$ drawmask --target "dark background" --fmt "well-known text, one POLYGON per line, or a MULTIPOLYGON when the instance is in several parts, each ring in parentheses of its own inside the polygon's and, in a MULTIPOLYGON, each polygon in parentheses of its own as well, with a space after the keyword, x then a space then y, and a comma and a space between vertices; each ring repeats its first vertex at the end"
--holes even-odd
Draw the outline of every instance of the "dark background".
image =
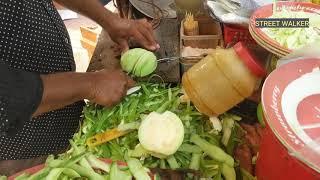
POLYGON ((101 3, 105 5, 109 3, 111 0, 100 0, 101 3))

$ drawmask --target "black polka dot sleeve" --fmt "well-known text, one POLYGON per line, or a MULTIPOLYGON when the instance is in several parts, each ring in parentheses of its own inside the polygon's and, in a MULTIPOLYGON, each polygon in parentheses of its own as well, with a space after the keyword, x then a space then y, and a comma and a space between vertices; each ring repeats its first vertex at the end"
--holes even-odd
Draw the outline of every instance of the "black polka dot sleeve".
POLYGON ((1 66, 0 71, 1 78, 0 85, 0 160, 6 160, 27 159, 59 152, 66 149, 69 145, 69 140, 78 130, 81 118, 84 102, 80 101, 60 109, 45 113, 36 117, 30 118, 37 105, 40 101, 41 87, 41 83, 37 74, 52 74, 60 72, 66 72, 75 71, 75 65, 69 35, 63 21, 54 6, 52 0, 0 0, 0 62, 15 70, 10 70, 1 66))
POLYGON ((43 90, 42 81, 39 74, 11 68, 3 63, 0 63, 0 82, 0 132, 2 136, 12 136, 21 130, 26 120, 31 118, 41 101, 42 95, 43 90))

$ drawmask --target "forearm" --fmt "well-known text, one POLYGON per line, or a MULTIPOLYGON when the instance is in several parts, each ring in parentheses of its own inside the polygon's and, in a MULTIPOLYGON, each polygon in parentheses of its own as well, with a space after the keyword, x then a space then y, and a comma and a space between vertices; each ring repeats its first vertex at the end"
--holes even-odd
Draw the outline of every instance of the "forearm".
POLYGON ((136 20, 130 20, 121 18, 117 15, 104 8, 102 4, 97 0, 55 0, 59 3, 65 6, 70 9, 80 13, 90 18, 98 23, 103 28, 107 31, 113 41, 121 47, 123 51, 129 50, 128 41, 131 38, 136 41, 140 44, 145 48, 149 50, 155 51, 155 50, 160 48, 155 39, 153 34, 153 30, 152 25, 148 23, 146 19, 136 20))
POLYGON ((104 7, 98 0, 55 0, 55 1, 64 6, 70 9, 86 16, 93 20, 102 26, 103 28, 108 29, 108 28, 112 23, 115 18, 118 18, 118 16, 105 8, 104 7))
POLYGON ((133 87, 134 83, 125 73, 120 70, 108 70, 104 69, 96 72, 84 73, 67 72, 63 73, 58 73, 46 75, 39 75, 38 73, 28 72, 18 69, 11 68, 0 62, 0 75, 5 78, 0 79, 0 135, 13 135, 22 129, 26 121, 31 119, 31 118, 50 111, 59 109, 71 104, 80 100, 87 99, 95 103, 108 107, 112 106, 120 101, 122 97, 126 95, 127 88, 133 87))
POLYGON ((80 100, 86 99, 86 98, 90 99, 90 94, 91 82, 92 82, 90 73, 80 73, 69 72, 65 73, 61 73, 46 75, 41 75, 43 86, 43 93, 41 102, 33 116, 36 116, 41 114, 47 112, 58 109, 71 104, 80 100))

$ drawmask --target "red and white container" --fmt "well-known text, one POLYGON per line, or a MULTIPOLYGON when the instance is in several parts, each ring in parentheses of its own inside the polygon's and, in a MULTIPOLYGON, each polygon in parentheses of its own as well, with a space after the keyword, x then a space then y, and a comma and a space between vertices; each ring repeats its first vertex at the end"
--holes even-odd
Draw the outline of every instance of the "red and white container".
POLYGON ((256 174, 259 180, 320 180, 320 59, 311 58, 298 60, 281 66, 269 75, 264 84, 262 92, 262 103, 265 119, 267 126, 261 144, 256 167, 256 174))

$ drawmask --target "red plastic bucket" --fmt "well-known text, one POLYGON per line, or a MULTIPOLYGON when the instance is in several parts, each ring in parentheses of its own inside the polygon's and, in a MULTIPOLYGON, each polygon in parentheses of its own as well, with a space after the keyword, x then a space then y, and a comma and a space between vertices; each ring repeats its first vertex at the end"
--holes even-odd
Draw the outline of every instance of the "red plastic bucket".
POLYGON ((320 180, 320 85, 320 59, 312 59, 304 59, 295 61, 281 66, 269 75, 264 84, 262 92, 262 104, 264 113, 265 121, 267 125, 261 144, 256 167, 256 174, 259 180, 320 180))

